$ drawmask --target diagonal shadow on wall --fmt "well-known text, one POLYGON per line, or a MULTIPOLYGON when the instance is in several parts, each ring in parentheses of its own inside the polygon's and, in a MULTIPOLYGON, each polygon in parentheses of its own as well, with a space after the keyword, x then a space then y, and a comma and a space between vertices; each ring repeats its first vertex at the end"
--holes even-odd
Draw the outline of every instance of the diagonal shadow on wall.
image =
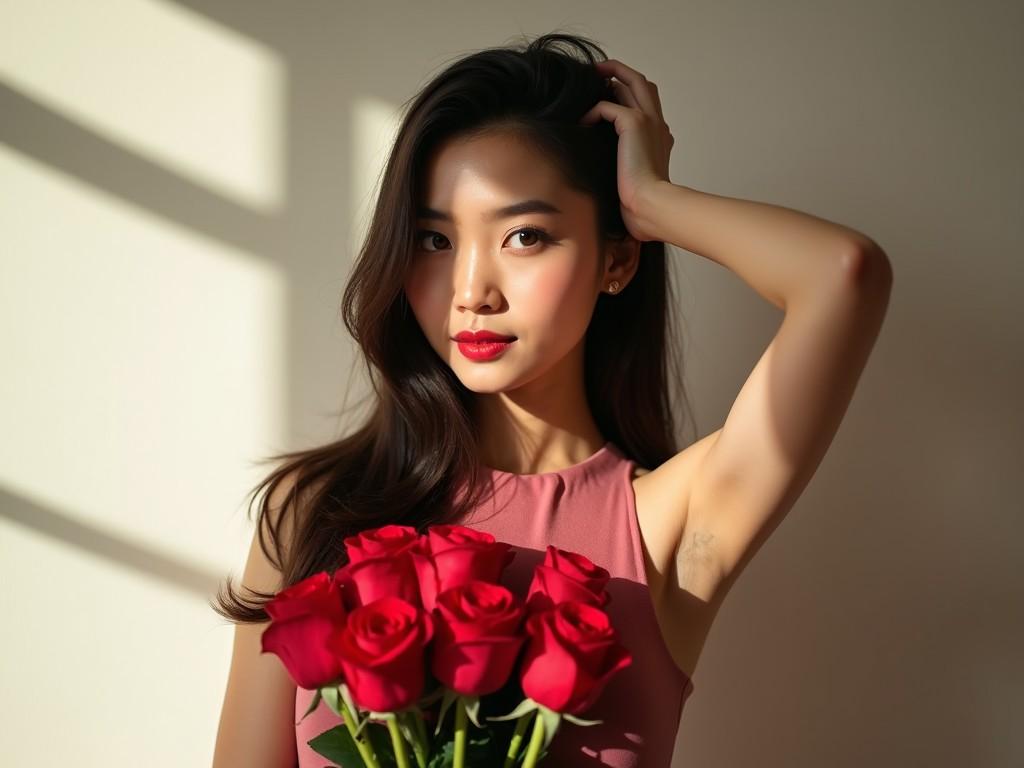
POLYGON ((0 488, 0 516, 51 539, 107 560, 205 599, 216 589, 219 575, 152 548, 77 521, 65 515, 0 488))
MULTIPOLYGON (((358 49, 370 44, 365 35, 345 22, 346 8, 328 3, 310 3, 299 14, 289 4, 255 6, 246 2, 189 0, 176 5, 275 49, 284 65, 282 123, 283 202, 271 213, 249 208, 115 143, 0 81, 0 142, 36 161, 164 219, 274 264, 286 284, 284 415, 285 439, 289 444, 322 434, 324 414, 308 407, 310 402, 336 402, 341 372, 353 370, 343 349, 326 361, 323 349, 337 346, 340 333, 324 324, 325 307, 336 311, 348 264, 345 245, 352 222, 348 177, 351 100, 369 85, 353 78, 345 65, 363 55, 358 49)), ((73 519, 66 514, 0 488, 0 515, 37 532, 207 598, 215 591, 219 576, 163 553, 73 519)), ((371 84, 373 94, 403 93, 409 84, 380 80, 371 84)))

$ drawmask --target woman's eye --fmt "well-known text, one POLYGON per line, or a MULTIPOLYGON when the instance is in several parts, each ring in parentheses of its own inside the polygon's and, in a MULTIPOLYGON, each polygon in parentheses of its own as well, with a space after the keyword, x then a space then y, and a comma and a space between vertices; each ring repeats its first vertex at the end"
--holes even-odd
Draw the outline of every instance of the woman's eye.
POLYGON ((515 231, 511 234, 510 239, 519 238, 519 244, 523 247, 519 250, 531 250, 541 244, 552 244, 557 241, 549 232, 539 227, 530 226, 521 228, 515 231), (527 238, 528 242, 524 242, 523 238, 527 238))
POLYGON ((542 239, 541 234, 538 230, 527 228, 514 231, 511 236, 513 238, 521 237, 532 238, 537 238, 536 242, 524 242, 520 240, 519 245, 528 248, 533 246, 542 239))
MULTIPOLYGON (((553 240, 547 232, 535 227, 526 227, 513 231, 506 242, 519 238, 518 246, 520 251, 530 249, 542 242, 547 243, 553 240)), ((416 244, 418 249, 428 252, 443 249, 449 242, 445 236, 438 232, 426 230, 421 230, 416 233, 416 244), (429 243, 430 247, 425 246, 429 243)))
POLYGON ((423 242, 429 242, 436 247, 438 239, 447 242, 447 238, 439 232, 425 231, 419 231, 416 236, 417 246, 421 249, 432 253, 432 248, 423 247, 423 242))

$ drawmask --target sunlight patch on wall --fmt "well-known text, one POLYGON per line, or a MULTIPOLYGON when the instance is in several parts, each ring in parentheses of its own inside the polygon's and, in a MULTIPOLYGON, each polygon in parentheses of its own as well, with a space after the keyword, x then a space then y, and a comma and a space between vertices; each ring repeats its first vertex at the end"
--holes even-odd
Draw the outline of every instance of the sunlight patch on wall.
POLYGON ((232 629, 198 598, 151 579, 129 577, 118 563, 102 560, 46 538, 0 517, 0 570, 6 582, 2 604, 5 631, 0 642, 0 679, 4 680, 3 727, 0 731, 0 754, 8 766, 65 765, 87 768, 144 764, 148 768, 209 765, 230 657, 232 629), (156 695, 161 705, 134 707, 130 702, 147 699, 156 695), (61 723, 59 739, 53 734, 55 722, 61 723), (167 734, 175 733, 173 746, 167 747, 167 734), (112 737, 111 724, 117 723, 117 735, 112 737))
POLYGON ((249 208, 270 212, 282 207, 285 198, 283 161, 284 105, 287 72, 280 56, 272 49, 187 8, 157 0, 106 0, 101 4, 63 0, 16 0, 5 4, 0 33, 0 80, 85 128, 166 169, 249 208))
POLYGON ((156 547, 197 565, 217 570, 239 550, 239 532, 247 527, 242 506, 244 493, 263 471, 246 466, 262 454, 285 446, 287 291, 285 274, 268 262, 131 205, 0 146, 0 226, 3 254, 0 260, 0 346, 4 351, 4 373, 0 381, 0 483, 9 491, 98 528, 156 547))
POLYGON ((360 96, 352 100, 350 110, 351 163, 350 168, 350 199, 352 203, 352 218, 350 227, 349 260, 354 261, 358 248, 362 245, 376 199, 378 180, 383 171, 398 128, 398 108, 394 105, 374 97, 360 96))

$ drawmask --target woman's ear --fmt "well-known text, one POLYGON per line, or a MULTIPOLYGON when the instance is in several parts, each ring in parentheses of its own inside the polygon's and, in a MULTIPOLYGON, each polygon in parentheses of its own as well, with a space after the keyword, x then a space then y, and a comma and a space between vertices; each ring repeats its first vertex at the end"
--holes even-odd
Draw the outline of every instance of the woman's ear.
POLYGON ((606 264, 602 282, 602 289, 615 280, 619 285, 618 291, 622 290, 634 276, 639 266, 640 252, 642 243, 631 236, 627 235, 621 240, 609 243, 606 252, 606 264))

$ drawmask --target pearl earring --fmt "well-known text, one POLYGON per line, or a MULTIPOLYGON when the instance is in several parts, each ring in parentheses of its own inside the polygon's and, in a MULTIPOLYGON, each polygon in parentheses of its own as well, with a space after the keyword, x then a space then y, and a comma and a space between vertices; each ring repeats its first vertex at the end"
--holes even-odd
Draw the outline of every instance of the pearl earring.
POLYGON ((619 290, 619 285, 618 281, 613 281, 609 284, 608 289, 609 293, 614 293, 619 290))

